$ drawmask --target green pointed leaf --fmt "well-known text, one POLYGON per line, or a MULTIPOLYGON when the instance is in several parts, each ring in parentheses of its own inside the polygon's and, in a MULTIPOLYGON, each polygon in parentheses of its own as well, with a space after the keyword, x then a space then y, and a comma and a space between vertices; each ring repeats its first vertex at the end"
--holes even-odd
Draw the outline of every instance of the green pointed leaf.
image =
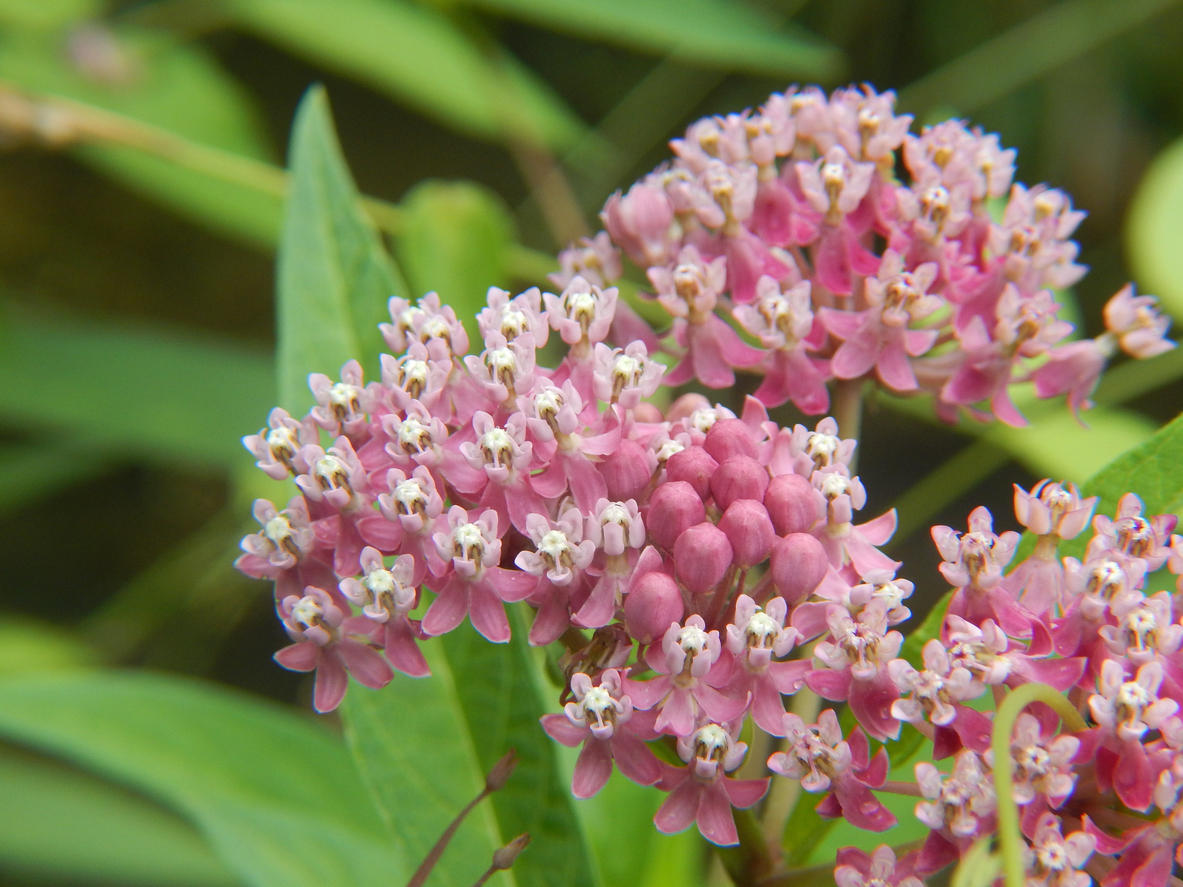
MULTIPOLYGON (((250 98, 237 82, 227 75, 210 55, 191 42, 181 43, 168 35, 132 28, 95 31, 94 37, 110 44, 104 51, 121 58, 125 73, 109 80, 87 75, 73 60, 77 55, 63 51, 63 36, 57 33, 9 35, 0 44, 0 76, 34 93, 63 97, 163 129, 166 143, 171 135, 228 152, 230 156, 267 160, 271 151, 250 98)), ((281 201, 273 195, 191 170, 175 159, 157 156, 156 150, 174 150, 173 145, 161 146, 161 139, 134 132, 77 148, 79 158, 142 193, 201 224, 270 248, 278 236, 281 201), (152 151, 119 144, 120 140, 139 143, 146 138, 153 143, 152 151)))
POLYGON ((348 884, 352 887, 388 887, 407 878, 410 870, 384 829, 341 741, 315 724, 255 699, 183 679, 139 673, 87 672, 0 680, 0 736, 61 757, 91 771, 144 792, 194 822, 228 868, 246 883, 258 887, 322 887, 326 884, 348 884))
POLYGON ((14 310, 6 312, 0 328, 0 377, 36 383, 0 385, 0 408, 9 427, 30 426, 67 433, 56 446, 86 449, 93 460, 114 453, 159 461, 180 460, 194 465, 223 468, 239 465, 246 460, 238 438, 261 427, 274 397, 274 377, 268 358, 261 352, 168 328, 128 326, 66 318, 41 319, 14 310))
POLYGON ((680 0, 676 4, 663 0, 598 0, 592 4, 581 0, 465 0, 472 6, 560 31, 690 61, 755 74, 790 75, 825 80, 836 77, 843 63, 840 51, 801 30, 777 26, 774 21, 751 6, 731 0, 680 0))
POLYGON ((189 824, 155 804, 111 784, 66 767, 42 761, 8 750, 0 750, 0 818, 6 825, 0 832, 0 870, 71 884, 99 883, 155 887, 164 883, 181 887, 232 887, 242 883, 217 858, 201 835, 189 824))
POLYGON ((291 180, 278 259, 278 350, 280 403, 301 415, 311 401, 306 382, 309 372, 320 372, 336 379, 344 363, 356 358, 364 367, 367 379, 378 379, 378 357, 381 341, 376 325, 388 319, 387 304, 390 297, 407 291, 370 221, 359 208, 357 193, 336 139, 327 97, 322 88, 313 88, 303 98, 294 120, 289 159, 291 180))
POLYGON ((1183 318, 1183 251, 1178 247, 1183 240, 1183 138, 1161 152, 1147 171, 1134 196, 1127 225, 1127 243, 1132 265, 1141 290, 1158 296, 1166 310, 1176 318, 1183 318))
POLYGON ((475 183, 428 181, 416 186, 400 204, 404 220, 396 246, 401 265, 405 270, 413 293, 417 296, 430 291, 436 291, 444 303, 452 306, 465 323, 471 340, 480 341, 474 317, 485 306, 488 288, 506 281, 505 260, 514 232, 512 217, 496 195, 475 183))
POLYGON ((1147 514, 1171 513, 1178 514, 1183 512, 1183 416, 1176 419, 1142 443, 1115 459, 1084 485, 1085 494, 1100 496, 1096 514, 1113 514, 1121 496, 1128 492, 1136 492, 1142 500, 1147 514))
POLYGON ((460 131, 494 141, 533 140, 555 145, 570 144, 585 128, 542 81, 511 58, 495 59, 436 9, 402 0, 228 0, 223 7, 233 23, 332 69, 343 72, 460 131))
POLYGON ((344 706, 349 741, 362 771, 392 824, 405 858, 422 859, 451 820, 479 792, 490 767, 511 748, 517 751, 518 765, 509 781, 465 821, 434 871, 432 882, 442 885, 471 885, 489 864, 493 850, 521 832, 531 833, 531 844, 505 876, 520 885, 591 885, 597 883, 580 824, 574 815, 568 783, 559 781, 554 747, 538 723, 539 716, 557 708, 542 701, 537 682, 541 671, 524 642, 525 628, 513 612, 514 640, 507 646, 491 644, 465 627, 425 646, 434 676, 424 679, 397 678, 381 692, 350 692, 344 706))

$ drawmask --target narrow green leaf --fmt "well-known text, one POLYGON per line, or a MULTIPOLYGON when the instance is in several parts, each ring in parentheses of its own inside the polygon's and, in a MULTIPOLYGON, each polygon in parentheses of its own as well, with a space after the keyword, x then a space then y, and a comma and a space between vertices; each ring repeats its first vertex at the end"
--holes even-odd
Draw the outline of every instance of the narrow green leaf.
POLYGON ((153 887, 166 883, 178 887, 230 887, 240 884, 190 824, 152 803, 125 790, 66 767, 41 761, 7 750, 0 750, 0 818, 6 825, 0 832, 0 869, 70 884, 98 882, 153 887))
POLYGON ((1157 295, 1166 309, 1176 318, 1183 318, 1183 252, 1178 247, 1183 240, 1183 138, 1161 152, 1147 171, 1134 196, 1127 224, 1127 243, 1133 269, 1143 291, 1157 295))
POLYGON ((60 29, 72 24, 77 24, 94 17, 101 7, 99 0, 49 0, 45 2, 30 3, 26 0, 0 0, 0 24, 17 29, 60 29))
POLYGON ((405 269, 413 293, 417 296, 435 290, 444 303, 452 306, 466 324, 471 339, 479 341, 474 317, 485 306, 488 287, 506 283, 505 259, 514 231, 513 219, 496 195, 476 183, 428 181, 416 186, 400 204, 404 214, 404 223, 396 245, 401 267, 405 269))
POLYGON ((560 31, 690 61, 747 73, 805 77, 827 81, 838 75, 843 63, 841 52, 800 29, 781 28, 760 11, 737 0, 600 0, 590 3, 579 0, 465 0, 472 6, 560 31))
POLYGON ((479 792, 488 769, 511 747, 518 753, 518 766, 508 783, 464 823, 435 870, 432 883, 470 885, 488 865, 493 849, 521 832, 530 832, 533 841, 508 874, 518 885, 590 885, 596 883, 591 858, 574 814, 568 784, 559 780, 554 749, 537 719, 554 707, 541 703, 535 682, 539 671, 525 646, 525 629, 514 613, 514 640, 507 646, 492 645, 465 627, 426 647, 433 677, 417 680, 399 677, 381 693, 350 693, 344 707, 350 743, 366 777, 391 822, 405 858, 421 860, 457 812, 479 792))
MULTIPOLYGON (((250 158, 268 159, 271 152, 250 97, 208 54, 191 42, 180 43, 170 36, 132 28, 96 32, 93 38, 108 41, 106 51, 123 59, 124 75, 106 80, 86 73, 71 54, 62 51, 60 34, 6 35, 0 46, 0 75, 32 92, 59 96, 126 116, 197 142, 250 158)), ((123 138, 135 143, 142 135, 124 132, 102 145, 84 145, 77 150, 81 159, 151 198, 208 227, 270 247, 274 244, 279 230, 280 202, 275 196, 213 178, 137 148, 116 144, 123 138)))
POLYGON ((227 0, 224 9, 234 23, 326 66, 357 78, 423 113, 465 133, 496 141, 525 140, 532 134, 549 145, 568 144, 579 137, 584 127, 541 80, 511 59, 492 59, 439 11, 402 0, 227 0), (519 119, 525 128, 510 125, 519 119))
POLYGON ((72 439, 98 457, 113 453, 159 461, 180 460, 194 465, 223 468, 241 464, 245 458, 238 439, 263 425, 267 409, 274 399, 274 377, 266 356, 254 350, 165 328, 122 326, 76 318, 47 320, 8 310, 0 328, 0 377, 31 382, 0 386, 0 407, 9 428, 30 426, 66 433, 61 445, 72 439))
POLYGON ((388 887, 405 879, 410 871, 378 820, 369 797, 339 739, 306 720, 250 698, 183 679, 139 673, 87 672, 0 680, 0 736, 67 759, 84 768, 136 788, 181 813, 198 827, 229 869, 248 884, 260 887, 322 887, 326 884, 348 884, 352 887, 388 887))
POLYGON ((12 614, 6 614, 0 618, 0 675, 11 675, 81 667, 96 664, 96 654, 74 636, 61 627, 12 614))
POLYGON ((71 485, 99 474, 106 468, 110 460, 109 455, 89 444, 72 439, 62 440, 51 437, 28 443, 2 445, 0 451, 0 516, 13 514, 43 498, 71 485))
POLYGON ((390 297, 407 291, 373 227, 357 205, 357 193, 335 136, 327 96, 322 88, 312 88, 301 102, 293 126, 289 160, 291 183, 278 258, 278 367, 280 402, 293 411, 304 412, 311 399, 307 386, 307 374, 318 371, 337 379, 341 366, 352 358, 361 362, 369 379, 378 378, 379 323, 388 317, 386 305, 390 297))

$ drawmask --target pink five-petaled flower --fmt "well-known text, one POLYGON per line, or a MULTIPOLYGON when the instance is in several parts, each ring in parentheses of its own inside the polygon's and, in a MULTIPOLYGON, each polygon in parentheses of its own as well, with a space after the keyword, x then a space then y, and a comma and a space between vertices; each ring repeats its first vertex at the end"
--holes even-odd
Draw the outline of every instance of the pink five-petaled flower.
POLYGON ((281 602, 278 609, 285 630, 294 643, 278 651, 273 657, 278 663, 289 670, 302 672, 315 671, 314 708, 321 713, 333 711, 340 704, 348 685, 347 673, 351 673, 363 685, 376 689, 384 686, 394 677, 390 667, 378 652, 367 644, 354 639, 351 634, 367 638, 371 629, 364 617, 351 617, 347 619, 325 590, 308 586, 302 598, 291 594, 281 602))
POLYGON ((1061 823, 1054 813, 1046 812, 1037 822, 1031 844, 1026 854, 1027 886, 1032 887, 1089 887, 1093 880, 1083 868, 1096 847, 1096 838, 1082 831, 1074 832, 1065 837, 1061 830, 1061 823))
POLYGON ((897 820, 870 791, 884 783, 888 768, 886 752, 882 748, 872 759, 869 753, 869 743, 861 730, 855 728, 848 739, 844 739, 836 714, 831 708, 820 713, 816 724, 806 725, 801 717, 789 711, 783 715, 783 731, 788 747, 787 751, 773 753, 766 764, 774 773, 801 780, 802 788, 810 792, 828 792, 827 796, 817 807, 819 814, 828 818, 842 817, 857 827, 873 831, 883 831, 895 825, 897 820))
POLYGON ((658 707, 655 730, 684 738, 693 732, 702 712, 710 719, 721 722, 729 722, 743 713, 749 701, 748 693, 738 697, 725 695, 720 689, 727 677, 727 663, 720 662, 721 646, 718 630, 706 632, 704 619, 696 614, 687 618, 684 624, 671 624, 663 635, 661 646, 652 645, 645 656, 649 666, 660 675, 648 681, 629 681, 629 692, 636 706, 643 711, 658 707))
POLYGON ((599 686, 594 686, 590 677, 583 673, 574 673, 570 683, 574 701, 566 703, 563 714, 549 714, 541 718, 542 727, 555 740, 570 747, 583 743, 572 777, 572 793, 579 799, 590 798, 600 791, 611 775, 613 760, 628 779, 642 785, 653 785, 661 778, 661 766, 644 742, 654 735, 646 726, 652 720, 642 715, 636 717, 630 697, 624 692, 620 673, 615 669, 606 669, 600 676, 599 686))
POLYGON ((733 696, 740 696, 750 691, 752 716, 758 726, 770 735, 780 735, 784 711, 781 696, 794 693, 803 685, 805 673, 812 667, 809 660, 773 661, 773 656, 784 657, 792 650, 800 635, 794 628, 784 626, 788 603, 781 597, 775 595, 762 610, 747 594, 741 594, 736 602, 734 621, 726 626, 726 647, 739 663, 728 689, 733 696))
POLYGON ((739 843, 731 807, 743 809, 751 806, 760 800, 767 790, 768 779, 735 780, 725 775, 739 767, 747 750, 746 744, 736 740, 733 732, 716 723, 709 723, 677 741, 677 753, 689 766, 682 768, 668 767, 658 787, 671 792, 653 818, 659 831, 668 834, 678 833, 695 821, 702 836, 716 845, 729 846, 739 843))
POLYGON ((934 638, 926 643, 922 651, 924 669, 918 672, 906 660, 896 659, 888 664, 888 672, 902 696, 891 705, 891 716, 915 724, 926 719, 934 726, 934 757, 939 759, 956 752, 962 745, 984 753, 990 744, 991 723, 985 716, 964 704, 981 696, 985 691, 985 684, 976 678, 971 670, 952 660, 942 641, 934 638))
POLYGON ((523 550, 516 555, 515 564, 524 571, 540 578, 530 600, 539 610, 530 631, 529 640, 532 645, 544 645, 555 641, 570 625, 570 593, 582 586, 584 571, 590 566, 596 547, 591 540, 583 539, 583 514, 576 508, 569 508, 555 521, 542 514, 531 514, 525 519, 528 533, 536 551, 523 550))
POLYGON ((417 644, 417 625, 408 618, 408 614, 418 603, 418 589, 414 581, 415 568, 413 555, 407 554, 400 555, 388 570, 385 566, 381 554, 376 548, 366 547, 361 551, 360 562, 364 574, 361 579, 351 577, 340 581, 339 588, 350 602, 363 608, 363 614, 372 624, 373 637, 381 644, 390 663, 401 672, 414 677, 426 676, 431 672, 417 644))
POLYGON ((915 816, 932 830, 917 859, 916 868, 920 875, 931 874, 953 861, 978 837, 990 834, 993 830, 996 801, 992 780, 979 755, 967 749, 957 754, 952 774, 942 774, 932 763, 922 762, 915 766, 916 779, 924 800, 916 805, 915 816))
POLYGON ((846 847, 839 850, 836 856, 837 865, 834 872, 834 880, 837 887, 923 887, 923 882, 911 873, 911 863, 907 859, 898 861, 894 851, 890 846, 880 845, 870 855, 854 847, 846 847))
POLYGON ((1145 358, 1157 355, 1172 349, 1174 344, 1164 338, 1171 319, 1157 308, 1157 298, 1150 296, 1134 296, 1132 284, 1128 284, 1108 301, 1103 311, 1106 328, 1117 337, 1120 347, 1134 358, 1145 358))
POLYGON ((422 621, 422 630, 429 635, 441 635, 457 627, 467 613, 477 631, 493 643, 504 643, 510 639, 510 630, 503 603, 522 600, 533 591, 537 578, 529 574, 499 567, 501 545, 497 512, 491 509, 485 510, 475 522, 471 522, 464 508, 454 505, 438 523, 442 530, 432 536, 440 556, 446 563, 440 578, 443 583, 422 621))

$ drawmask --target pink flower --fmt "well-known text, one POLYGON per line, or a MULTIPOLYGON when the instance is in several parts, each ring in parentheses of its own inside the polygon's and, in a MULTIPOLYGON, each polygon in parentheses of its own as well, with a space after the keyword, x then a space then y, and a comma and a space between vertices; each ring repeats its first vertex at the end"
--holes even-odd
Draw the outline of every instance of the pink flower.
POLYGON ((692 735, 678 738, 677 754, 690 765, 684 768, 668 767, 658 787, 671 793, 654 816, 654 822, 660 832, 667 834, 679 833, 695 821, 702 836, 716 845, 727 846, 738 844, 738 837, 732 813, 732 807, 746 808, 755 804, 766 793, 768 779, 738 780, 725 775, 739 767, 747 750, 746 744, 736 740, 733 732, 718 724, 710 723, 695 730, 692 735))

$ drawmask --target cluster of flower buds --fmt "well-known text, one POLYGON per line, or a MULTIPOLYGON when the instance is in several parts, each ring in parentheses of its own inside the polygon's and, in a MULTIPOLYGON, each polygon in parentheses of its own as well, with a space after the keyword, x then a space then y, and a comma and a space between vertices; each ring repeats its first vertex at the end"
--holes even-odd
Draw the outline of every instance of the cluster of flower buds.
MULTIPOLYGON (((932 531, 953 593, 941 630, 914 663, 900 657, 912 586, 881 548, 895 531, 895 512, 856 523, 867 493, 852 467, 855 445, 832 418, 788 429, 771 420, 765 407, 791 400, 809 413, 827 409, 826 380, 870 373, 897 390, 931 388, 941 410, 987 403, 1001 419, 1019 420, 1006 394, 1018 359, 1049 353, 1035 379, 1044 392, 1081 383, 1047 291, 1079 275, 1068 236, 1079 217, 1057 191, 1013 189, 1002 223, 986 216, 983 202, 1010 187, 1011 153, 954 123, 911 137, 886 96, 851 89, 827 98, 809 90, 774 98, 758 113, 701 122, 678 144, 679 162, 611 201, 604 215, 611 235, 648 273, 660 301, 674 312, 673 346, 664 346, 610 286, 620 261, 606 234, 565 255, 561 293, 489 291, 476 352, 456 314, 432 293, 415 303, 391 298, 380 380, 367 382, 353 360, 334 379, 310 376, 315 406, 300 419, 276 407, 263 430, 243 440, 269 477, 294 479, 300 493, 284 507, 255 502, 260 531, 243 539, 239 570, 274 582, 276 611, 292 643, 275 655, 285 668, 315 673, 314 705, 324 713, 341 703, 349 677, 377 689, 399 672, 427 676, 422 644, 465 622, 495 644, 511 639, 506 603, 531 609, 530 644, 563 644, 564 710, 542 719, 553 739, 580 749, 571 789, 581 799, 598 793, 613 771, 668 794, 654 819, 664 833, 696 826, 714 844, 738 842, 733 810, 754 806, 777 777, 820 795, 819 813, 877 833, 896 824, 880 795, 911 792, 930 835, 920 849, 840 852, 835 877, 843 886, 915 883, 959 858, 995 825, 991 715, 975 701, 1033 681, 1065 692, 1088 726, 1074 731, 1039 705, 1022 715, 1010 743, 1022 820, 1037 883, 1077 887, 1084 871, 1108 884, 1164 885, 1183 837, 1176 797, 1183 784, 1183 622, 1170 593, 1143 590, 1159 567, 1183 574, 1183 547, 1171 516, 1143 517, 1140 501, 1127 496, 1114 518, 1092 517, 1094 503, 1050 481, 1015 496, 1018 519, 1039 541, 1013 568, 1018 533, 994 534, 990 513, 978 508, 964 534, 942 526, 932 531), (693 393, 672 400, 658 389, 691 380, 728 385, 736 368, 765 373, 764 383, 734 411, 693 393), (932 753, 909 782, 890 779, 887 747, 906 723, 930 740, 932 753), (767 778, 737 778, 747 747, 740 734, 775 737, 767 778), (786 710, 786 699, 806 687, 830 705, 808 719, 786 710), (1095 530, 1082 561, 1058 556, 1060 543, 1084 532, 1095 530), (716 310, 722 306, 766 348, 746 344, 716 310), (567 346, 553 368, 539 361, 552 336, 567 346), (896 183, 894 151, 901 146, 912 184, 896 183)), ((1111 302, 1109 340, 1138 355, 1167 346, 1147 300, 1124 293, 1111 302)))
POLYGON ((1039 398, 1066 394, 1074 411, 1085 406, 1105 364, 1119 349, 1139 358, 1170 348, 1162 339, 1167 325, 1152 297, 1136 296, 1126 286, 1103 311, 1107 331, 1096 339, 1062 344, 1073 326, 1060 318, 1053 291, 1070 286, 1084 274, 1071 236, 1083 217, 1067 195, 1053 188, 1013 183, 1015 151, 1002 149, 997 138, 953 120, 910 133, 911 116, 894 114, 894 95, 861 87, 825 94, 815 87, 775 94, 755 111, 701 119, 671 144, 676 157, 607 202, 601 215, 606 230, 562 253, 561 285, 578 275, 602 287, 622 276, 621 251, 646 276, 654 299, 673 316, 671 352, 678 356, 669 383, 696 378, 710 388, 731 387, 737 369, 759 375, 757 395, 769 408, 789 401, 809 415, 828 412, 830 381, 872 378, 895 393, 930 392, 941 417, 951 420, 962 410, 1019 426, 1025 421, 1010 397, 1011 386, 1031 380, 1039 398))

